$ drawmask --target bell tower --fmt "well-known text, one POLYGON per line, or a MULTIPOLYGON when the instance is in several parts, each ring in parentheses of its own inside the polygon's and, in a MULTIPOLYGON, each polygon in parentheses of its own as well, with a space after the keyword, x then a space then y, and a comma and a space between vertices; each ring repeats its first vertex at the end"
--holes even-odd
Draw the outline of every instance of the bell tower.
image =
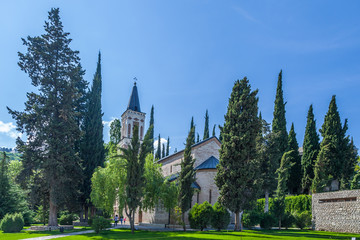
POLYGON ((133 86, 132 91, 126 111, 121 115, 121 122, 122 126, 121 131, 121 140, 119 144, 120 147, 125 148, 130 144, 133 134, 133 129, 134 125, 137 125, 139 130, 139 137, 141 144, 144 136, 145 124, 145 113, 141 112, 140 105, 136 83, 135 81, 133 86))

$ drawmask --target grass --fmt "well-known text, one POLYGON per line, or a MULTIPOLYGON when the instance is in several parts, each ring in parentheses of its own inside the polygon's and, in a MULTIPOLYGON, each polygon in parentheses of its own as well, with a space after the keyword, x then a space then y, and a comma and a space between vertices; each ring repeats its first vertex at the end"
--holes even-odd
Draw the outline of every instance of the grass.
MULTIPOLYGON (((4 232, 0 231, 0 240, 13 240, 22 239, 39 237, 44 236, 54 235, 61 234, 59 230, 49 231, 31 231, 23 230, 19 233, 2 233, 4 232)), ((76 228, 72 230, 65 230, 64 233, 75 232, 88 230, 91 228, 87 227, 79 227, 81 228, 76 228)))
POLYGON ((66 237, 61 239, 68 240, 97 240, 126 239, 136 239, 140 240, 149 239, 159 239, 164 240, 173 239, 177 240, 184 239, 193 240, 223 239, 236 240, 260 240, 264 239, 268 240, 275 239, 287 239, 292 240, 299 239, 303 240, 310 239, 314 239, 318 240, 325 239, 345 239, 349 240, 352 237, 360 238, 360 234, 355 234, 339 233, 303 230, 284 230, 280 231, 276 230, 248 230, 241 232, 224 231, 220 232, 213 231, 201 232, 163 232, 141 231, 137 231, 134 235, 128 230, 113 229, 115 230, 104 231, 98 235, 96 234, 88 234, 66 237))

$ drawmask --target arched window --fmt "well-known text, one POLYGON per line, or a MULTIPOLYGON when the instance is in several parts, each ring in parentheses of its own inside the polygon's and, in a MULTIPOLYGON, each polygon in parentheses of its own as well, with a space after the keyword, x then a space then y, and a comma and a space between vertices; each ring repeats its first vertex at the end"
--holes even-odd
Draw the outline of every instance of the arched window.
POLYGON ((132 137, 131 136, 131 124, 128 124, 128 138, 132 137))
POLYGON ((141 126, 140 129, 140 140, 142 140, 143 136, 143 126, 141 126))

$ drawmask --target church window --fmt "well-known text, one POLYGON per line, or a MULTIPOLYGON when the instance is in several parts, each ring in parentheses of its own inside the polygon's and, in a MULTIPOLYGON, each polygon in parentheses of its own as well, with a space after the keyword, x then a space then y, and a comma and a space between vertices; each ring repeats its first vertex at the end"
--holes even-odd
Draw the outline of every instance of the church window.
POLYGON ((170 165, 170 173, 172 173, 172 165, 170 165))
POLYGON ((131 124, 128 124, 128 138, 130 138, 131 134, 131 124))
POLYGON ((211 205, 212 193, 211 188, 209 191, 209 202, 211 205))

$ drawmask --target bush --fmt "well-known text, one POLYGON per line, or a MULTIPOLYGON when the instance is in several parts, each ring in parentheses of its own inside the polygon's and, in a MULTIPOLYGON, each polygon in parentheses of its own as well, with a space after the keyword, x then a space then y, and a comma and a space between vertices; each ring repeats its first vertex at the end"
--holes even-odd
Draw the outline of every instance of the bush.
POLYGON ((34 213, 35 215, 34 211, 30 210, 26 210, 28 211, 22 212, 22 214, 24 221, 24 226, 30 226, 32 222, 33 224, 34 220, 34 213))
POLYGON ((291 213, 287 212, 285 212, 282 219, 281 224, 281 226, 287 229, 290 227, 292 227, 295 221, 294 217, 291 213))
MULTIPOLYGON (((285 211, 290 213, 297 212, 311 211, 312 203, 312 199, 311 195, 300 195, 296 196, 287 196, 285 199, 285 211)), ((260 214, 264 211, 265 199, 263 198, 257 200, 257 204, 256 209, 260 214)), ((269 210, 272 211, 274 206, 273 204, 274 204, 273 198, 269 198, 269 210)))
POLYGON ((205 228, 210 224, 213 212, 213 210, 212 205, 206 201, 201 204, 196 203, 190 211, 189 213, 189 217, 190 227, 194 229, 200 229, 202 232, 204 228, 205 228))
POLYGON ((268 213, 263 213, 261 217, 260 226, 261 228, 266 229, 270 229, 274 226, 276 225, 276 219, 272 214, 268 213))
POLYGON ((105 229, 111 227, 111 225, 110 220, 104 218, 104 217, 99 216, 94 218, 93 218, 91 226, 91 228, 95 230, 96 233, 99 233, 100 231, 105 229))
POLYGON ((23 217, 21 213, 17 213, 13 214, 6 214, 4 218, 1 220, 0 225, 0 229, 5 233, 10 233, 19 232, 22 230, 24 225, 24 221, 23 217))
POLYGON ((261 218, 261 214, 257 212, 259 211, 251 210, 253 211, 245 212, 242 216, 242 222, 244 227, 249 228, 253 227, 259 224, 260 224, 261 218))
POLYGON ((302 229, 311 225, 312 216, 310 211, 305 211, 300 213, 296 212, 295 211, 294 217, 295 221, 295 225, 299 228, 302 229))
POLYGON ((74 220, 74 218, 73 214, 64 214, 63 216, 62 214, 59 220, 59 224, 62 225, 72 225, 74 220))
POLYGON ((213 207, 213 214, 211 220, 211 226, 219 231, 222 229, 226 229, 230 222, 230 214, 224 206, 223 206, 218 202, 216 202, 213 207))

